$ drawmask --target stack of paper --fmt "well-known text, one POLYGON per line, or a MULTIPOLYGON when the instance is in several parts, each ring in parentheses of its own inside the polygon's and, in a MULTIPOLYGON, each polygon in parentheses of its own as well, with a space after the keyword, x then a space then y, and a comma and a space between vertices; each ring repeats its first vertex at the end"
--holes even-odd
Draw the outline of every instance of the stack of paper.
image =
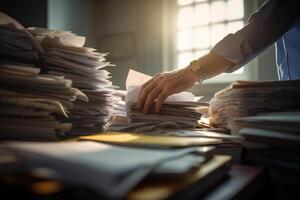
MULTIPOLYGON (((229 156, 216 156, 212 155, 213 147, 197 147, 177 149, 148 149, 124 147, 92 142, 45 143, 31 142, 9 142, 1 145, 2 152, 8 152, 16 156, 17 169, 22 169, 22 171, 38 169, 51 170, 51 173, 44 173, 45 176, 49 176, 66 184, 71 184, 83 188, 87 188, 100 194, 103 199, 124 199, 128 193, 134 189, 138 184, 148 177, 158 178, 162 181, 167 180, 176 180, 179 182, 193 176, 189 176, 191 173, 199 176, 189 181, 185 181, 185 184, 178 188, 177 190, 183 189, 193 184, 198 180, 203 179, 201 190, 209 190, 207 181, 216 183, 220 181, 227 173, 230 160, 229 156)), ((9 169, 16 169, 16 165, 9 169)), ((171 194, 176 192, 174 190, 171 194)))
POLYGON ((300 80, 292 80, 288 81, 252 82, 245 82, 239 81, 234 83, 224 90, 217 93, 211 102, 210 108, 211 122, 223 127, 230 128, 232 133, 241 136, 244 140, 240 142, 245 146, 245 161, 257 165, 265 166, 269 169, 271 182, 275 187, 288 186, 287 193, 299 193, 300 163, 299 165, 300 139, 299 135, 300 121, 300 80))
POLYGON ((229 124, 232 119, 238 117, 252 116, 260 113, 269 112, 292 111, 300 111, 300 80, 290 80, 288 81, 273 81, 257 82, 237 81, 232 84, 223 90, 222 90, 215 94, 214 98, 211 100, 209 110, 210 118, 210 122, 220 127, 229 128, 229 124))
POLYGON ((111 130, 117 131, 121 131, 129 130, 137 132, 148 132, 159 131, 165 129, 195 128, 202 115, 202 111, 198 108, 205 106, 207 108, 208 104, 204 102, 197 102, 201 97, 195 97, 192 93, 184 92, 172 95, 168 97, 162 107, 160 112, 158 113, 155 112, 155 105, 152 105, 152 107, 148 114, 144 114, 136 108, 137 102, 137 97, 141 88, 142 84, 146 82, 151 79, 151 77, 133 70, 130 70, 127 79, 126 83, 127 91, 126 102, 127 114, 128 122, 114 122, 111 130))
POLYGON ((272 113, 267 113, 255 116, 235 118, 230 124, 231 132, 234 134, 238 134, 249 140, 271 145, 276 146, 290 148, 299 148, 300 142, 300 137, 299 133, 300 125, 300 112, 276 112, 272 113))
POLYGON ((123 122, 126 122, 127 120, 127 115, 125 99, 126 97, 126 91, 124 90, 115 90, 115 97, 114 114, 114 118, 112 122, 113 125, 115 121, 116 122, 121 121, 123 122))
POLYGON ((71 129, 71 124, 65 124, 61 123, 56 119, 68 117, 68 112, 74 107, 72 102, 79 98, 86 101, 87 97, 77 89, 71 87, 72 81, 60 76, 46 75, 40 74, 40 68, 36 67, 36 64, 42 49, 34 39, 22 26, 12 19, 0 12, 0 53, 1 57, 0 62, 0 128, 1 132, 0 139, 32 139, 43 140, 56 139, 57 133, 64 132, 71 129))
POLYGON ((89 100, 88 102, 78 101, 74 102, 74 107, 70 115, 70 119, 73 125, 73 128, 70 134, 88 134, 96 132, 105 131, 109 126, 113 113, 114 97, 113 95, 114 91, 112 84, 109 80, 110 76, 109 72, 103 69, 105 67, 111 64, 105 60, 106 54, 97 52, 95 49, 84 47, 85 38, 74 34, 70 32, 50 30, 39 28, 29 28, 29 31, 37 38, 44 49, 45 53, 42 59, 41 65, 43 70, 48 74, 59 76, 63 76, 73 81, 73 86, 79 89, 87 95, 89 100))
POLYGON ((34 63, 39 58, 39 54, 43 53, 42 49, 38 43, 28 31, 20 24, 16 21, 10 17, 1 12, 0 13, 0 49, 1 59, 17 60, 18 61, 34 63))
MULTIPOLYGON (((248 142, 255 144, 264 145, 265 147, 264 151, 260 151, 255 153, 246 153, 245 159, 250 162, 256 164, 263 165, 269 168, 270 175, 273 185, 278 186, 287 185, 290 189, 286 192, 290 193, 299 192, 300 164, 300 137, 299 133, 300 125, 300 112, 274 112, 272 113, 266 113, 255 116, 235 118, 230 124, 230 128, 232 129, 232 133, 243 137, 248 142)), ((248 150, 246 151, 250 152, 252 151, 248 150)))

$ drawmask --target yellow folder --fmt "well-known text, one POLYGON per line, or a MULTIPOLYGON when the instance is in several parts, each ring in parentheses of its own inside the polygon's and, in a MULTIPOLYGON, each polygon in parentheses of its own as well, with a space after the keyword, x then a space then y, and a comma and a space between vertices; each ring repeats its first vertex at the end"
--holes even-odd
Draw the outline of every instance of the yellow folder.
POLYGON ((137 146, 155 146, 176 147, 202 146, 218 144, 222 143, 222 139, 208 138, 183 137, 169 136, 149 135, 133 133, 119 132, 107 132, 109 133, 104 133, 93 135, 85 136, 81 136, 79 140, 85 140, 102 142, 114 144, 119 144, 137 146))

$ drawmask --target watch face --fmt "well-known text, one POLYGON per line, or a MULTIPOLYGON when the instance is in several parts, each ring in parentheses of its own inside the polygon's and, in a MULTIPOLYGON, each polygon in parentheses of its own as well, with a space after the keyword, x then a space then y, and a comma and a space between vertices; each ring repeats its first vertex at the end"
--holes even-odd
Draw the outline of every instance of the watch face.
POLYGON ((201 65, 202 66, 200 62, 194 61, 193 61, 191 65, 193 71, 198 71, 201 67, 202 69, 201 65))

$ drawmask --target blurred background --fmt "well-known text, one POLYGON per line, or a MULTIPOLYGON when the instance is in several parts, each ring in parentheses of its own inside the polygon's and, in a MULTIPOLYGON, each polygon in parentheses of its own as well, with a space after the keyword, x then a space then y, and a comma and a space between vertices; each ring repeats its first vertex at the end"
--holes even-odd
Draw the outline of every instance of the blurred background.
MULTIPOLYGON (((109 52, 108 60, 118 66, 108 68, 112 75, 113 83, 124 90, 127 73, 129 68, 151 75, 161 72, 176 69, 187 66, 189 62, 208 52, 217 42, 229 33, 233 33, 245 24, 250 14, 256 10, 264 1, 260 0, 28 0, 24 1, 16 0, 0 0, 0 10, 14 17, 26 27, 33 26, 46 27, 50 29, 56 29, 69 30, 79 35, 87 36, 87 46, 96 48, 103 52, 109 52)), ((225 87, 234 80, 277 80, 274 46, 270 46, 265 52, 241 69, 231 74, 223 74, 206 82, 200 86, 196 86, 192 89, 195 94, 204 95, 207 100, 217 91, 225 87)))

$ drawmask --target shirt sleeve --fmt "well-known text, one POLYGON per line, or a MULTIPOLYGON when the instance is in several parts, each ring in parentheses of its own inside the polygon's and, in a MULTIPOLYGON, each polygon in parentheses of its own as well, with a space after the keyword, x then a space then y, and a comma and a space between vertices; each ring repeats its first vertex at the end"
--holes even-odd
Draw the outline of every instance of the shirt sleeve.
POLYGON ((254 13, 250 16, 248 21, 246 25, 240 30, 233 34, 229 34, 214 46, 211 51, 212 52, 225 58, 237 64, 225 71, 227 72, 231 72, 236 70, 248 62, 255 57, 261 52, 277 40, 294 25, 298 18, 300 14, 299 3, 297 0, 269 0, 260 7, 259 10, 254 13))

